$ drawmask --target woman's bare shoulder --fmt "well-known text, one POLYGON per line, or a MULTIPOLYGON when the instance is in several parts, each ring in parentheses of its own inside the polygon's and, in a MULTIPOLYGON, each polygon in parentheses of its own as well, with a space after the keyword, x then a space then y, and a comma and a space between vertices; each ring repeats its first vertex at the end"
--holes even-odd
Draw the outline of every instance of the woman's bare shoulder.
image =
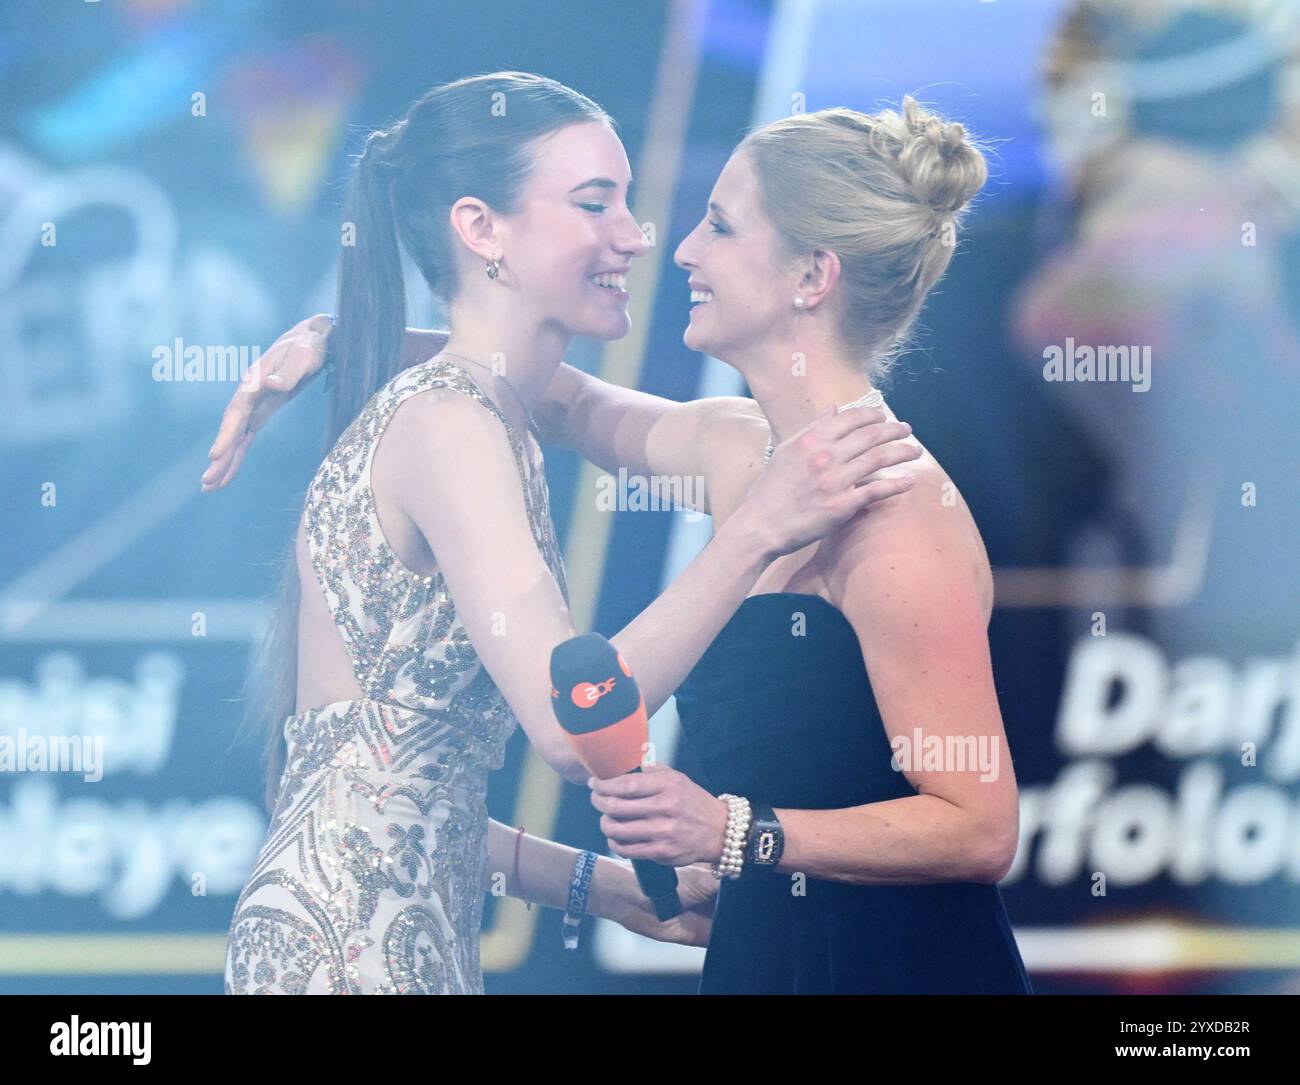
POLYGON ((377 496, 384 491, 402 500, 427 498, 432 488, 473 489, 487 505, 497 498, 513 500, 521 496, 519 459, 526 451, 497 411, 474 395, 446 387, 434 387, 408 396, 393 412, 374 453, 373 470, 377 496))
MULTIPOLYGON (((906 464, 906 471, 917 480, 909 490, 872 505, 826 537, 818 552, 818 566, 833 598, 840 600, 850 574, 863 565, 875 566, 890 554, 925 555, 928 560, 948 562, 952 572, 967 579, 979 594, 986 614, 991 613, 993 598, 992 573, 980 531, 960 489, 938 460, 923 446, 923 457, 906 464)), ((886 468, 886 474, 895 475, 901 468, 886 468)))

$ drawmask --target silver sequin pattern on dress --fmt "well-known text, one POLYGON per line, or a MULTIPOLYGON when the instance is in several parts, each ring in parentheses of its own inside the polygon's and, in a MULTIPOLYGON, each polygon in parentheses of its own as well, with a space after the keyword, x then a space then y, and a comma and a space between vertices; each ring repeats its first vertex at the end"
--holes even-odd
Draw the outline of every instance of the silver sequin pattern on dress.
POLYGON ((380 439, 396 408, 414 394, 441 388, 473 397, 502 422, 514 452, 535 542, 568 602, 568 587, 552 521, 540 446, 525 442, 464 369, 436 357, 402 372, 374 396, 320 465, 307 493, 303 518, 313 566, 345 643, 364 697, 312 708, 284 721, 287 761, 265 843, 236 906, 227 941, 225 993, 482 993, 479 938, 487 873, 487 775, 500 766, 517 720, 475 653, 440 573, 422 576, 404 567, 382 535, 371 487, 371 464, 380 439))

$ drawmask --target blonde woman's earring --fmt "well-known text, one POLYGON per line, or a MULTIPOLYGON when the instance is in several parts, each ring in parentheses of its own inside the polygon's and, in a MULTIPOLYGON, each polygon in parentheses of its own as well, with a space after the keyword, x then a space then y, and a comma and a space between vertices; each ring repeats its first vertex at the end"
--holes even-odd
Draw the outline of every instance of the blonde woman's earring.
POLYGON ((500 262, 499 258, 495 258, 488 263, 485 270, 488 278, 494 280, 498 278, 500 271, 500 262))
POLYGON ((793 299, 793 305, 797 308, 803 308, 805 304, 805 299, 801 296, 795 296, 793 299))

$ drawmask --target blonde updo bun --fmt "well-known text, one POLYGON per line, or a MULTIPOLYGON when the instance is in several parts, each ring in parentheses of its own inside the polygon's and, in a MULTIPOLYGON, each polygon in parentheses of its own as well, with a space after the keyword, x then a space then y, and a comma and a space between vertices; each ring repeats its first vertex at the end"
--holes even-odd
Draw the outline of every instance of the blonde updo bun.
POLYGON ((834 251, 841 261, 842 331, 847 343, 864 353, 873 378, 881 376, 911 327, 927 295, 946 270, 955 250, 956 232, 969 205, 986 183, 988 174, 985 156, 962 124, 945 119, 906 96, 900 112, 889 108, 872 115, 841 107, 787 117, 758 128, 745 137, 736 153, 746 153, 754 166, 765 209, 791 256, 818 250, 834 251))
POLYGON ((965 208, 982 189, 987 179, 987 168, 984 156, 968 141, 963 124, 947 121, 923 108, 910 96, 903 99, 904 111, 902 118, 892 111, 884 111, 877 117, 876 133, 899 127, 900 120, 906 126, 907 137, 900 132, 901 148, 898 158, 900 169, 921 202, 941 212, 955 212, 965 208))

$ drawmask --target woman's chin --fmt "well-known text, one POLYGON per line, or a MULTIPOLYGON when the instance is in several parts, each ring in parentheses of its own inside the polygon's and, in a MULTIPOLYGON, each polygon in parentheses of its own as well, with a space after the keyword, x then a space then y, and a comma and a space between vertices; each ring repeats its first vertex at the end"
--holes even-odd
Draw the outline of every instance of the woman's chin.
POLYGON ((694 324, 688 324, 683 335, 683 343, 691 350, 702 353, 708 353, 708 346, 707 337, 703 336, 694 324))
POLYGON ((630 316, 625 310, 623 313, 588 322, 583 326, 572 328, 572 333, 577 336, 603 340, 616 340, 624 337, 631 331, 631 321, 630 316))

